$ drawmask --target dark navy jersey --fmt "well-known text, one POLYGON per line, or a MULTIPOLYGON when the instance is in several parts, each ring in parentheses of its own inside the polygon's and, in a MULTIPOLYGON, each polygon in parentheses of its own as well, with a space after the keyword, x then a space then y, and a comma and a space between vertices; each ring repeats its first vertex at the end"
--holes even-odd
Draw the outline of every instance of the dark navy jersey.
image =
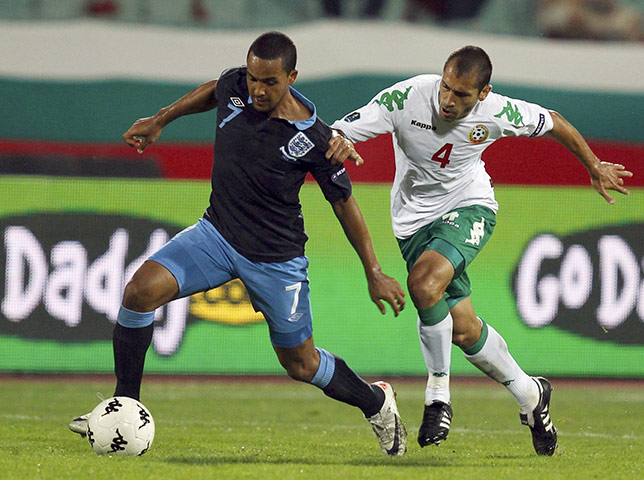
POLYGON ((326 199, 331 203, 351 196, 351 182, 343 166, 331 165, 325 154, 331 134, 330 128, 316 116, 315 105, 291 87, 291 93, 314 113, 309 119, 295 122, 274 118, 254 109, 246 84, 246 67, 226 70, 218 80, 215 91, 218 107, 216 136, 212 174, 212 192, 205 216, 240 254, 254 262, 283 262, 304 254, 304 245, 308 238, 305 233, 299 193, 306 176, 310 172, 318 183, 326 199))

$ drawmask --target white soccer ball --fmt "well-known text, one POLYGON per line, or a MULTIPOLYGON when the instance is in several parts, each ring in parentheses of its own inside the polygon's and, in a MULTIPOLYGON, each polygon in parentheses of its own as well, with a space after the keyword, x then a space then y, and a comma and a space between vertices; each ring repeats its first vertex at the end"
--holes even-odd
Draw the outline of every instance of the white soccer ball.
POLYGON ((148 451, 153 442, 155 431, 154 421, 149 411, 141 402, 128 397, 119 396, 106 399, 96 406, 89 415, 87 437, 90 445, 97 454, 120 455, 132 456, 137 455, 142 455, 148 451))

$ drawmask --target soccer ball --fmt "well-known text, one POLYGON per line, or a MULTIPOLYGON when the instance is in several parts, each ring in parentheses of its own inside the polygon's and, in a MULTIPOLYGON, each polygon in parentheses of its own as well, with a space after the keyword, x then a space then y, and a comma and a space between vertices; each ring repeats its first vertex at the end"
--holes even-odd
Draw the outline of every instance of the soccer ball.
POLYGON ((87 437, 90 445, 97 454, 120 455, 132 456, 137 455, 142 455, 148 451, 153 442, 155 431, 154 421, 148 409, 140 402, 128 397, 119 396, 106 399, 96 406, 89 415, 87 437))

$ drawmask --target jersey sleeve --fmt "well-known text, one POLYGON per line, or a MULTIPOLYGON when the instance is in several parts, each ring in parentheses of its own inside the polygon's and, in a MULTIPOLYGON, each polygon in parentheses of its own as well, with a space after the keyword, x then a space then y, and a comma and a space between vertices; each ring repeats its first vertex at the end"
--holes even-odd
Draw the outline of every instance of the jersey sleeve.
POLYGON ((341 119, 334 122, 330 127, 342 131, 347 138, 353 142, 362 142, 385 133, 393 133, 395 129, 397 114, 402 110, 402 106, 406 100, 412 88, 411 80, 407 80, 398 83, 380 92, 366 105, 346 115, 341 119))
POLYGON ((215 87, 215 96, 218 100, 227 98, 239 88, 236 88, 240 82, 240 79, 245 79, 245 71, 241 66, 224 70, 217 79, 217 83, 215 87))
POLYGON ((553 120, 548 110, 538 104, 532 103, 495 94, 491 103, 493 115, 493 117, 501 129, 503 136, 524 136, 535 137, 544 135, 552 129, 554 125, 553 120))
POLYGON ((339 200, 346 200, 352 195, 352 186, 349 175, 343 165, 338 165, 331 168, 323 168, 312 170, 311 172, 321 189, 325 198, 329 203, 333 203, 339 200))
POLYGON ((327 149, 328 142, 331 136, 331 131, 328 125, 319 120, 320 133, 321 141, 316 146, 315 152, 316 160, 310 164, 309 170, 312 175, 320 187, 326 200, 331 203, 340 200, 346 200, 352 195, 352 186, 349 175, 343 165, 332 165, 330 161, 324 156, 327 149))

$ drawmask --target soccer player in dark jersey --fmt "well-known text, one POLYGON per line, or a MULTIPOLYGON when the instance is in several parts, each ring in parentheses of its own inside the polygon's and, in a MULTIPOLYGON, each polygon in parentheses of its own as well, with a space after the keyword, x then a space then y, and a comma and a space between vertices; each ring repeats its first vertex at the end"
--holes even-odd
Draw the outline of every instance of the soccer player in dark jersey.
MULTIPOLYGON (((314 384, 330 397, 359 408, 370 423, 384 454, 403 455, 406 450, 406 430, 399 416, 392 386, 385 382, 367 383, 354 373, 342 359, 314 345, 307 273, 308 260, 304 253, 306 239, 298 193, 308 172, 315 178, 364 266, 371 298, 384 315, 383 300, 391 305, 396 316, 404 306, 404 293, 396 280, 382 273, 374 252, 369 233, 351 190, 351 183, 344 167, 330 164, 325 155, 332 130, 317 117, 315 106, 291 86, 297 78, 295 45, 286 35, 270 31, 257 38, 248 50, 247 66, 225 70, 218 79, 203 84, 153 116, 137 120, 122 138, 141 153, 158 138, 166 124, 182 116, 218 108, 210 203, 202 219, 178 234, 141 266, 126 286, 113 337, 116 383, 115 395, 139 399, 145 355, 152 339, 154 310, 174 299, 211 289, 237 277, 245 284, 255 310, 262 312, 268 324, 271 342, 281 364, 293 379, 314 384)), ((87 414, 73 420, 69 428, 82 435, 87 432, 87 414)))

